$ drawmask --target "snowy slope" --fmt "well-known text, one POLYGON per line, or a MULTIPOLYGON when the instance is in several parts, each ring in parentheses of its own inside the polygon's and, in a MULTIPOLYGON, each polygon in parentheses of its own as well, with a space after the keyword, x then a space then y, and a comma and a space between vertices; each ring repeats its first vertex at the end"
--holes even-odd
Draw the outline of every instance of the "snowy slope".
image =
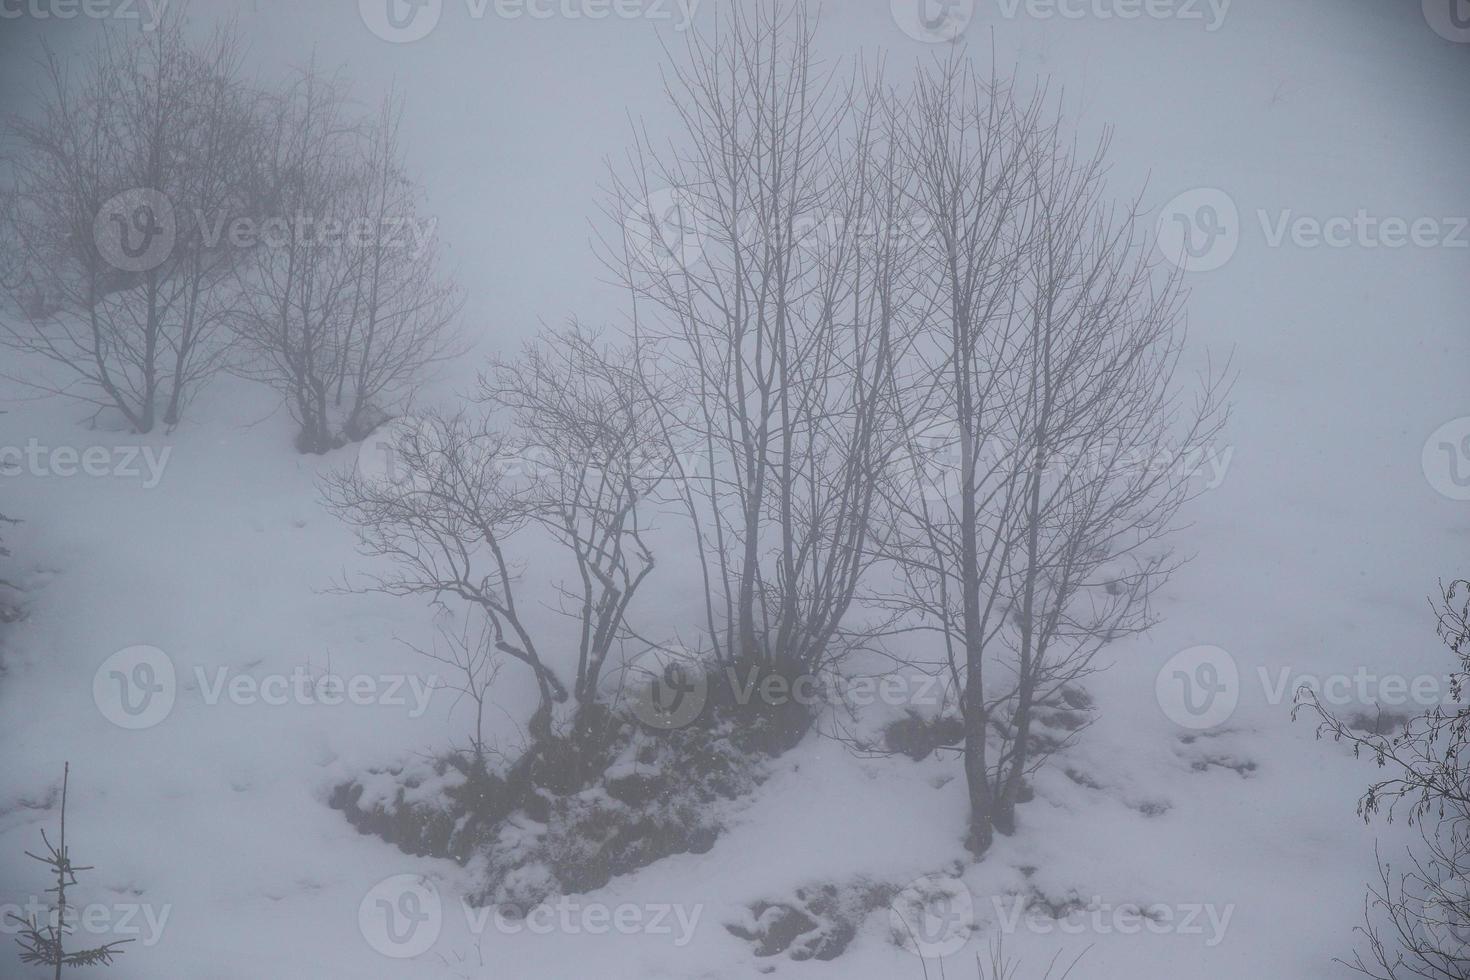
MULTIPOLYGON (((1242 216, 1229 262, 1191 275, 1191 350, 1233 352, 1239 373, 1224 481, 1194 504, 1179 546, 1198 556, 1160 595, 1161 626, 1107 652, 1114 667, 1090 681, 1100 721, 1039 780, 1019 833, 962 874, 981 930, 945 964, 948 977, 973 975, 972 960, 1004 926, 992 897, 1023 886, 1099 902, 1105 918, 1065 935, 1019 925, 1005 940, 1032 976, 1090 946, 1074 977, 1341 977, 1378 842, 1395 855, 1403 828, 1361 825, 1352 806, 1372 770, 1289 720, 1290 688, 1301 674, 1433 675, 1446 665, 1423 600, 1438 579, 1468 574, 1466 503, 1439 494, 1420 463, 1429 433, 1469 411, 1463 373, 1470 346, 1470 248, 1271 246, 1269 230, 1287 208, 1294 217, 1468 215, 1470 48, 1435 36, 1414 3, 1236 0, 1215 32, 1196 21, 1014 17, 983 1, 966 38, 1024 73, 1046 73, 1088 126, 1115 125, 1113 177, 1121 194, 1145 185, 1151 208, 1195 187, 1223 189, 1242 216), (1197 733, 1170 720, 1156 698, 1156 675, 1175 653, 1201 644, 1227 650, 1239 674, 1239 705, 1219 726, 1197 733), (1134 903, 1196 913, 1191 928, 1151 929, 1117 908, 1134 903)), ((320 507, 315 482, 325 470, 354 464, 355 448, 318 460, 290 452, 288 422, 260 388, 227 380, 209 391, 178 432, 141 438, 84 427, 79 409, 0 383, 0 446, 143 447, 169 454, 161 476, 0 476, 0 509, 27 522, 5 534, 30 615, 0 633, 0 905, 23 902, 46 884, 27 857, 56 816, 42 805, 71 759, 68 837, 88 871, 78 893, 116 919, 136 905, 155 916, 106 976, 125 978, 582 976, 716 978, 775 975, 884 979, 926 976, 922 960, 891 942, 888 912, 875 911, 845 955, 829 963, 763 959, 725 929, 749 904, 860 876, 900 884, 963 859, 964 781, 954 760, 858 759, 836 743, 812 738, 786 757, 709 853, 671 858, 577 900, 616 909, 681 908, 667 931, 519 930, 466 919, 459 897, 472 883, 455 864, 410 857, 353 829, 324 800, 342 777, 462 738, 466 719, 447 697, 363 704, 209 702, 218 679, 329 671, 371 678, 434 672, 398 641, 428 642, 432 613, 414 602, 325 591, 364 566, 347 531, 320 507), (109 655, 137 644, 165 650, 178 673, 178 699, 159 725, 127 731, 97 709, 93 677, 109 655), (416 960, 381 955, 359 918, 381 880, 426 874, 443 903, 436 941, 416 960)), ((397 79, 411 107, 408 139, 470 299, 466 315, 482 351, 507 350, 544 318, 616 322, 621 310, 586 247, 604 157, 625 146, 627 111, 659 123, 657 23, 469 19, 452 3, 438 32, 416 44, 386 45, 363 28, 352 5, 258 0, 235 10, 266 72, 310 56, 345 64, 368 94, 397 79)), ((932 51, 897 30, 885 3, 829 8, 823 42, 834 54, 887 46, 896 64, 932 51)), ((657 626, 676 622, 688 597, 679 559, 662 561, 639 618, 657 626)), ((525 679, 508 670, 498 698, 510 708, 529 703, 525 679)), ((467 357, 428 396, 446 400, 473 376, 467 357)), ((0 945, 0 976, 25 976, 8 941, 0 945)), ((225 9, 196 3, 201 22, 225 9)))

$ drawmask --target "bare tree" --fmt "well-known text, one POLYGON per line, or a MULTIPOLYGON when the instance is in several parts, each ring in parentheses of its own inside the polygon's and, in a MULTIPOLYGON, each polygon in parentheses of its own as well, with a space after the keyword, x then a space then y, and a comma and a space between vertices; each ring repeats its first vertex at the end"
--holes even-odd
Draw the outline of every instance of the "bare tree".
POLYGON ((1293 717, 1303 710, 1318 717, 1317 735, 1350 745, 1355 756, 1368 755, 1381 774, 1358 801, 1357 814, 1366 822, 1379 815, 1390 821, 1401 813, 1419 829, 1423 850, 1408 853, 1407 869, 1395 872, 1390 862, 1378 861, 1380 880, 1365 897, 1365 924, 1357 929, 1368 949, 1356 951, 1348 967, 1375 980, 1404 980, 1413 976, 1430 980, 1465 980, 1470 977, 1470 777, 1463 756, 1470 730, 1470 709, 1463 698, 1470 678, 1470 581, 1456 580, 1440 587, 1440 594, 1431 601, 1438 635, 1456 658, 1446 700, 1397 726, 1363 725, 1359 720, 1336 717, 1308 687, 1298 691, 1293 717))
POLYGON ((444 646, 436 642, 432 649, 423 649, 407 644, 415 652, 452 670, 451 679, 437 682, 437 688, 456 695, 456 702, 467 697, 472 705, 474 720, 470 743, 474 773, 485 772, 490 749, 484 734, 486 708, 493 706, 490 695, 502 665, 497 647, 493 625, 488 615, 464 616, 458 630, 451 628, 451 624, 440 622, 437 633, 444 646), (478 628, 472 628, 472 623, 478 624, 478 628))
POLYGON ((565 685, 543 659, 517 601, 518 568, 508 554, 508 544, 533 521, 534 509, 529 493, 509 476, 515 451, 506 438, 483 421, 466 416, 429 413, 390 436, 395 472, 388 477, 356 469, 338 473, 326 481, 323 494, 329 507, 356 531, 365 554, 390 559, 396 571, 373 578, 369 589, 399 596, 420 595, 438 601, 456 597, 482 610, 489 622, 495 649, 525 664, 533 673, 540 699, 528 727, 534 741, 551 735, 553 706, 569 697, 565 685))
POLYGON ((639 363, 633 349, 602 346, 596 337, 574 325, 526 346, 518 360, 498 362, 481 380, 481 395, 486 404, 508 410, 535 516, 574 559, 576 573, 575 586, 559 585, 566 611, 578 621, 578 658, 573 694, 578 711, 572 727, 578 739, 593 738, 600 721, 599 687, 606 662, 622 635, 630 603, 656 564, 644 534, 648 501, 669 473, 669 461, 660 455, 660 406, 641 383, 655 369, 639 363))
POLYGON ((630 604, 655 564, 645 538, 645 501, 666 473, 666 461, 657 455, 656 403, 647 396, 630 350, 604 347, 576 328, 547 335, 513 362, 499 362, 482 378, 480 396, 486 410, 478 417, 429 415, 391 437, 396 477, 388 479, 358 470, 335 475, 324 488, 328 505, 356 529, 366 553, 391 559, 398 569, 368 586, 390 594, 462 599, 485 612, 495 648, 533 670, 540 697, 528 727, 531 745, 518 766, 522 772, 551 741, 556 730, 555 706, 571 700, 572 754, 558 759, 571 786, 596 769, 610 722, 600 691, 601 674, 624 629, 630 604), (575 682, 568 686, 540 652, 547 646, 523 615, 517 587, 523 536, 544 544, 546 535, 572 561, 577 584, 560 588, 578 630, 575 682), (494 427, 500 413, 518 434, 511 439, 494 427))
POLYGON ((257 161, 256 180, 271 210, 240 276, 242 300, 233 319, 248 356, 239 369, 243 375, 265 381, 280 391, 300 428, 296 443, 301 452, 322 453, 347 441, 361 439, 386 417, 403 408, 431 366, 461 350, 452 329, 461 301, 453 284, 441 276, 429 221, 421 212, 418 191, 405 174, 399 137, 401 104, 390 95, 371 124, 350 115, 343 81, 308 68, 270 105, 268 153, 257 161))
POLYGON ((227 338, 220 326, 230 303, 230 269, 238 252, 215 236, 218 218, 241 208, 242 170, 254 125, 253 94, 239 79, 240 49, 233 29, 220 30, 201 46, 189 43, 182 14, 169 13, 155 31, 131 38, 107 31, 86 71, 74 82, 61 59, 48 47, 40 64, 40 108, 36 116, 11 122, 19 148, 5 217, 10 249, 2 282, 21 322, 2 321, 0 341, 54 366, 55 375, 28 373, 13 379, 41 390, 67 394, 102 410, 115 410, 134 431, 150 432, 157 422, 176 424, 194 391, 223 364, 227 338))
POLYGON ((1046 113, 1043 94, 1021 101, 1010 84, 982 80, 957 59, 920 73, 909 112, 906 142, 916 177, 915 200, 931 230, 924 256, 933 311, 896 400, 903 407, 911 450, 890 504, 896 533, 888 553, 902 569, 906 589, 883 599, 917 629, 938 632, 966 724, 965 759, 971 802, 970 848, 982 854, 996 831, 1011 832, 1025 779, 1045 758, 1033 738, 1034 710, 1087 673, 1102 645, 1150 625, 1147 600, 1176 564, 1164 542, 1180 507, 1200 486, 1190 481, 1189 455, 1223 424, 1221 378, 1209 377, 1193 406, 1182 406, 1176 375, 1182 348, 1182 296, 1177 276, 1159 273, 1139 232, 1137 210, 1113 210, 1102 201, 1105 142, 1083 155, 1062 137, 1060 121, 1046 113), (920 442, 938 430, 954 469, 935 493, 933 457, 920 442))
POLYGON ((881 80, 821 69, 812 50, 814 23, 801 9, 778 4, 752 11, 734 6, 713 35, 692 35, 666 78, 666 95, 679 117, 679 135, 665 152, 639 132, 623 175, 613 176, 609 213, 626 230, 621 240, 604 244, 604 260, 631 295, 635 343, 665 368, 657 387, 668 454, 675 461, 677 496, 692 522, 706 588, 706 623, 715 657, 724 664, 815 673, 831 655, 868 564, 873 490, 887 452, 890 349, 907 314, 903 206, 879 123, 881 80))
POLYGON ((337 370, 336 402, 344 416, 342 431, 348 440, 359 441, 387 414, 406 405, 410 396, 437 363, 464 352, 465 347, 452 327, 463 301, 456 286, 441 275, 442 260, 435 231, 436 222, 425 214, 420 190, 407 174, 401 144, 402 100, 392 93, 382 103, 376 123, 369 129, 356 186, 360 194, 353 211, 374 233, 352 253, 358 264, 354 274, 352 308, 341 347, 343 363, 337 370))
POLYGON ((266 128, 268 150, 257 163, 258 176, 276 223, 270 227, 271 238, 253 250, 252 259, 242 269, 242 303, 234 318, 235 329, 247 352, 240 373, 269 383, 281 393, 300 428, 296 447, 303 452, 323 453, 338 444, 330 413, 337 375, 344 365, 343 338, 353 305, 356 260, 344 243, 320 241, 311 225, 297 219, 309 217, 314 223, 352 213, 360 128, 347 117, 342 82, 308 68, 268 105, 266 128))

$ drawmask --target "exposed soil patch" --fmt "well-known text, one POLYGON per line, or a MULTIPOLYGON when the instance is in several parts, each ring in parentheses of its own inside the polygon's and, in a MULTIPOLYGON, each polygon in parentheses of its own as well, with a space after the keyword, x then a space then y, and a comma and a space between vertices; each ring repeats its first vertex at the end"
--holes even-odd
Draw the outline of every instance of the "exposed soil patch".
POLYGON ((798 888, 792 897, 778 901, 760 901, 749 905, 745 916, 724 926, 730 933, 751 943, 757 957, 784 955, 793 960, 832 960, 841 955, 855 938, 860 924, 873 911, 886 906, 899 889, 893 885, 860 878, 840 885, 829 883, 798 888))
POLYGON ((711 674, 710 703, 697 723, 671 731, 652 730, 625 712, 599 711, 575 728, 579 734, 548 737, 507 766, 495 768, 468 752, 446 753, 426 763, 375 770, 336 786, 328 801, 362 832, 379 836, 411 854, 447 858, 473 868, 482 885, 467 897, 475 904, 502 906, 507 915, 525 911, 553 895, 585 893, 670 855, 707 852, 725 828, 723 818, 731 809, 718 803, 746 798, 768 775, 767 763, 797 744, 812 724, 810 708, 742 703, 711 674))

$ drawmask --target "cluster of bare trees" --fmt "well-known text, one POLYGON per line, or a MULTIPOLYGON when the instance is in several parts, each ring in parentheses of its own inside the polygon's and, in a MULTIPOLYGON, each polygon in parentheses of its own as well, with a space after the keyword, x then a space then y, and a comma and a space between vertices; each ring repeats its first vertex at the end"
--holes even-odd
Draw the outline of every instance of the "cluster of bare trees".
POLYGON ((131 36, 107 31, 84 69, 74 73, 49 49, 44 58, 36 110, 10 121, 16 151, 4 200, 5 247, 0 277, 8 303, 0 322, 0 343, 34 356, 15 380, 113 412, 134 432, 175 425, 206 380, 224 368, 267 381, 279 390, 300 427, 298 448, 316 453, 361 436, 406 401, 430 364, 455 351, 451 324, 459 306, 453 286, 442 279, 417 190, 405 172, 398 134, 401 107, 390 97, 374 120, 355 117, 342 82, 310 68, 282 88, 261 86, 242 78, 239 37, 226 28, 201 41, 192 40, 182 13, 174 11, 153 31, 131 36))
POLYGON ((1193 491, 1185 454, 1209 441, 1223 421, 1221 376, 1208 376, 1190 404, 1175 380, 1183 342, 1180 281, 1156 268, 1134 208, 1109 207, 1103 193, 1105 142, 1085 153, 1070 140, 1043 94, 1023 98, 1012 85, 977 77, 961 57, 923 69, 904 90, 888 85, 878 64, 843 75, 817 67, 811 21, 796 7, 732 13, 714 39, 692 38, 667 82, 685 137, 666 153, 639 137, 625 175, 614 179, 612 212, 637 231, 606 253, 632 298, 634 337, 665 369, 658 389, 668 456, 681 465, 674 492, 693 522, 709 593, 708 630, 714 657, 816 671, 848 643, 857 600, 890 610, 889 635, 937 634, 966 725, 965 759, 972 805, 971 848, 985 851, 995 830, 1010 831, 1025 777, 1039 762, 1030 734, 1035 708, 1087 673, 1101 646, 1150 623, 1147 600, 1175 564, 1162 538, 1193 491), (674 216, 653 211, 660 188, 676 188, 674 216), (900 587, 867 587, 877 563, 900 587))
POLYGON ((60 57, 48 50, 43 63, 41 105, 35 116, 14 118, 11 125, 19 151, 12 163, 16 179, 7 196, 7 259, 4 282, 18 316, 0 318, 5 343, 43 358, 56 370, 48 379, 20 378, 118 413, 136 432, 173 424, 200 383, 222 363, 225 329, 222 321, 232 281, 229 252, 209 249, 193 224, 179 221, 179 215, 233 210, 241 205, 243 162, 237 149, 250 141, 248 95, 239 81, 239 48, 231 36, 221 33, 200 47, 189 45, 176 19, 165 29, 137 38, 105 35, 89 68, 73 81, 60 57))
POLYGON ((388 591, 461 597, 488 615, 496 648, 531 667, 541 692, 531 735, 549 737, 556 704, 572 698, 574 730, 588 732, 604 663, 628 630, 629 604, 653 566, 642 529, 654 508, 683 515, 703 578, 706 667, 817 676, 856 644, 877 644, 946 676, 963 719, 973 852, 1013 829, 1026 778, 1044 758, 1032 733, 1039 709, 1088 672, 1102 646, 1150 624, 1148 600, 1177 563, 1164 540, 1194 490, 1186 455, 1212 438, 1223 420, 1221 376, 1208 373, 1191 395, 1178 378, 1183 339, 1180 280, 1157 267, 1136 206, 1110 206, 1103 187, 1106 142, 1080 150, 1044 96, 974 74, 963 57, 921 68, 910 85, 891 84, 881 63, 823 68, 814 50, 815 25, 800 7, 731 8, 715 35, 691 35, 665 80, 680 125, 671 143, 640 133, 611 180, 607 210, 624 233, 602 239, 601 257, 628 295, 631 326, 622 346, 601 347, 576 330, 550 336, 481 382, 482 415, 432 419, 404 436, 399 452, 413 476, 389 482, 348 473, 328 493, 372 553, 396 559, 398 576, 378 582, 388 591), (532 523, 551 533, 574 559, 577 587, 562 590, 582 628, 576 680, 569 686, 543 658, 516 604, 517 579, 505 545, 532 523), (515 466, 530 447, 543 452, 534 467, 515 466))

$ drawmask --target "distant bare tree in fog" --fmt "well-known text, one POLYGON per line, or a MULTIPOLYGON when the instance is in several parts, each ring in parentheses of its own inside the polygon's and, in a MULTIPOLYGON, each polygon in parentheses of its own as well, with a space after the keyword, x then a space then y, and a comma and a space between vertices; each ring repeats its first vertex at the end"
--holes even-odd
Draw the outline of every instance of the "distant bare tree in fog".
POLYGON ((916 206, 929 230, 920 261, 933 315, 914 347, 898 396, 910 437, 909 469, 888 496, 895 533, 889 554, 902 570, 906 587, 884 601, 941 637, 966 724, 965 761, 972 809, 969 847, 982 854, 996 831, 1011 832, 1025 777, 1042 761, 1033 737, 1034 710, 1086 673, 1103 644, 1148 626, 1147 600, 1175 564, 1161 540, 1193 491, 1186 460, 1222 423, 1220 379, 1210 378, 1193 406, 1181 406, 1176 374, 1182 343, 1182 298, 1177 275, 1161 275, 1150 260, 1135 211, 1110 209, 1102 200, 1105 143, 1086 155, 1069 146, 1040 97, 1020 101, 1009 84, 985 83, 956 59, 921 73, 902 118, 916 206), (935 492, 934 438, 955 465, 935 492))
POLYGON ((234 32, 222 29, 200 47, 187 42, 182 15, 170 12, 154 31, 125 39, 106 31, 90 62, 74 82, 61 58, 48 48, 40 67, 40 108, 36 116, 11 120, 18 150, 5 227, 10 249, 3 283, 20 322, 0 318, 0 342, 56 366, 56 379, 28 374, 13 380, 115 411, 138 433, 176 423, 195 390, 222 364, 226 345, 221 320, 230 301, 230 270, 236 252, 210 240, 208 218, 240 209, 244 148, 252 140, 252 93, 239 81, 240 51, 234 32))
POLYGON ((349 114, 344 82, 307 68, 280 95, 268 101, 265 151, 254 160, 257 192, 273 219, 240 271, 241 302, 231 318, 247 355, 237 369, 278 389, 299 426, 297 448, 317 454, 363 436, 406 401, 431 366, 460 350, 452 328, 461 303, 454 285, 441 277, 432 236, 424 237, 418 191, 404 173, 399 134, 402 107, 390 96, 373 122, 363 122, 349 114))
POLYGON ((826 662, 869 563, 873 492, 893 435, 888 413, 893 345, 904 329, 907 243, 891 151, 881 138, 878 78, 844 78, 820 68, 812 51, 813 23, 801 8, 773 4, 750 11, 734 6, 712 37, 691 36, 666 83, 667 98, 680 117, 679 135, 665 152, 640 133, 625 174, 614 176, 609 213, 630 233, 605 247, 604 259, 632 295, 634 332, 640 348, 666 368, 656 383, 667 450, 677 469, 677 496, 693 522, 706 587, 708 635, 720 662, 794 671, 816 671, 826 662), (670 234, 668 210, 682 226, 670 234))
POLYGON ((463 304, 458 288, 444 277, 435 223, 423 210, 422 193, 405 172, 400 134, 403 109, 401 99, 395 93, 384 100, 365 144, 357 182, 358 196, 349 219, 361 219, 375 233, 357 249, 352 311, 341 346, 342 360, 335 398, 344 413, 343 434, 350 440, 360 440, 378 423, 386 410, 399 408, 436 363, 463 352, 465 348, 452 325, 463 304))

